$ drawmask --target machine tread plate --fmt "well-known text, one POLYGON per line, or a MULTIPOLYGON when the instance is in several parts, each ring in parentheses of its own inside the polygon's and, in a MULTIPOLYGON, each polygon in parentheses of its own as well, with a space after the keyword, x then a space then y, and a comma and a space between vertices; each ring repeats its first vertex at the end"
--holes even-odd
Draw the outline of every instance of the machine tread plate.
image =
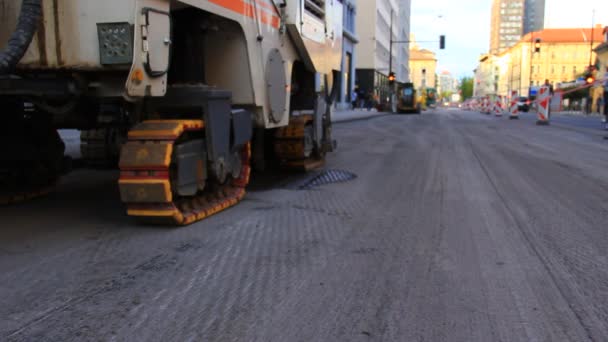
POLYGON ((204 124, 202 120, 153 120, 140 123, 129 133, 129 141, 125 145, 121 154, 119 186, 122 200, 126 203, 128 215, 136 217, 147 223, 179 225, 187 225, 215 214, 238 203, 245 196, 245 188, 249 182, 250 172, 251 147, 249 143, 244 146, 241 153, 243 166, 239 176, 230 180, 223 184, 211 184, 202 191, 193 196, 178 196, 173 194, 171 183, 172 152, 175 142, 187 131, 196 131, 203 132, 204 124))

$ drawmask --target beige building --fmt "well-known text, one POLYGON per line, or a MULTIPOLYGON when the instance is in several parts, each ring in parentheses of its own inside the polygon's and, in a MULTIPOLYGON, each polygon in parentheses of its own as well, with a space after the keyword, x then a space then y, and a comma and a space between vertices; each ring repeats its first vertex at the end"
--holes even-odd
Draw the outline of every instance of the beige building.
POLYGON ((409 62, 410 78, 417 90, 423 87, 436 87, 436 77, 437 59, 435 53, 426 49, 421 49, 418 45, 417 47, 412 37, 409 53, 409 62))
MULTIPOLYGON (((608 78, 608 26, 602 30, 602 43, 595 47, 594 50, 597 55, 597 59, 596 64, 598 68, 594 75, 601 83, 597 84, 593 92, 591 92, 595 95, 593 99, 593 108, 599 112, 603 112, 603 108, 598 108, 600 107, 596 105, 599 103, 599 98, 604 96, 605 92, 604 85, 608 78)), ((603 100, 608 101, 605 97, 603 100)))
POLYGON ((597 59, 599 67, 596 75, 597 79, 608 79, 608 26, 602 30, 602 39, 603 37, 602 43, 596 46, 594 50, 597 55, 597 59))
MULTIPOLYGON (((595 61, 596 54, 589 49, 592 44, 591 28, 574 28, 570 29, 547 29, 527 34, 518 41, 515 45, 499 54, 486 56, 486 58, 481 58, 476 73, 475 88, 475 95, 499 95, 506 96, 513 90, 526 97, 547 79, 557 87, 562 83, 570 82, 575 80, 582 75, 589 63, 595 61), (535 52, 536 39, 540 39, 539 52, 535 52)), ((601 26, 597 26, 593 31, 593 41, 598 43, 603 41, 601 26)))

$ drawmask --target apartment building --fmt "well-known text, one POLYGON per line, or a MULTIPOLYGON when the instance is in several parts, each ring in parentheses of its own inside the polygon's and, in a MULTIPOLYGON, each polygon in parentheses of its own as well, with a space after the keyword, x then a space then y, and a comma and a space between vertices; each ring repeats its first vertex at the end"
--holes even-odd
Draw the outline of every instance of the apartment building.
POLYGON ((524 16, 525 0, 493 0, 492 7, 490 39, 490 54, 497 54, 516 44, 524 33, 524 16))
POLYGON ((387 103, 389 95, 388 78, 389 72, 394 72, 398 82, 405 82, 409 80, 409 65, 408 60, 409 48, 407 43, 395 43, 391 45, 391 41, 406 41, 409 36, 411 4, 411 0, 357 0, 356 5, 357 10, 356 21, 357 32, 359 43, 355 52, 356 78, 356 83, 363 91, 372 95, 381 103, 387 103))
POLYGON ((562 83, 568 83, 581 77, 590 62, 594 64, 597 58, 596 53, 599 49, 592 50, 590 46, 596 46, 606 38, 602 26, 598 25, 593 29, 593 36, 591 28, 570 28, 548 29, 528 33, 512 46, 498 55, 483 55, 476 70, 475 95, 499 95, 506 96, 512 90, 524 96, 534 95, 537 88, 547 80, 557 88, 562 83), (541 40, 536 53, 536 39, 541 40))

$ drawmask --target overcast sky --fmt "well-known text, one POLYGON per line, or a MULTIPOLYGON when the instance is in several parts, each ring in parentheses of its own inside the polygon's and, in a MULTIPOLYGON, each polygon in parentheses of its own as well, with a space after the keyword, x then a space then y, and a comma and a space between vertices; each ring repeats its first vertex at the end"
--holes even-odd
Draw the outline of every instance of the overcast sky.
MULTIPOLYGON (((437 40, 440 34, 446 34, 446 50, 438 50, 438 43, 419 43, 420 46, 435 51, 438 57, 438 73, 444 70, 449 70, 455 77, 472 76, 480 54, 488 52, 489 46, 489 32, 492 0, 412 0, 411 19, 411 30, 417 41, 432 40, 437 40)), ((595 24, 599 23, 603 26, 608 26, 608 0, 546 0, 545 28, 568 27, 591 27, 592 17, 592 9, 595 8, 595 24)))

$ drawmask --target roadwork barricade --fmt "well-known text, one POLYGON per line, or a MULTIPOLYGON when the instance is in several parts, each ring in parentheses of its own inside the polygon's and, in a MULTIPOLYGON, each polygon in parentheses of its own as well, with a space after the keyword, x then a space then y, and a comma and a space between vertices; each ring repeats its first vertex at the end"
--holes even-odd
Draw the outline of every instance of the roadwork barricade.
POLYGON ((502 98, 501 96, 498 96, 494 103, 494 108, 493 106, 494 113, 496 117, 502 117, 503 113, 502 98))
POLYGON ((549 108, 551 96, 550 89, 548 86, 542 86, 539 91, 538 95, 537 104, 537 118, 536 125, 549 125, 550 121, 550 113, 549 108))
POLYGON ((519 119, 518 104, 518 92, 516 91, 512 91, 511 94, 510 108, 510 112, 509 119, 519 119))

